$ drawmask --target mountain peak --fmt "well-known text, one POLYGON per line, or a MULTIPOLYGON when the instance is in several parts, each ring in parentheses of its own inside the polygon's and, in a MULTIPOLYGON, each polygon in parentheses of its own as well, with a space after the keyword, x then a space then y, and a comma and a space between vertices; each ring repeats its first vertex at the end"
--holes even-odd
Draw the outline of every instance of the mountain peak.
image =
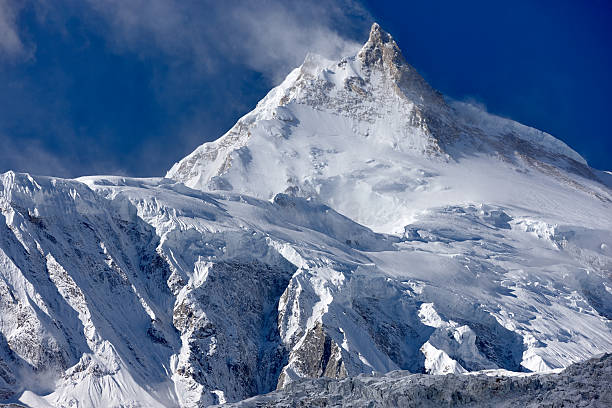
POLYGON ((359 58, 363 61, 366 66, 370 66, 380 64, 390 63, 394 66, 404 65, 406 62, 397 44, 391 35, 382 29, 379 24, 375 22, 371 28, 368 40, 364 45, 358 54, 359 58))
POLYGON ((364 68, 368 70, 383 70, 397 87, 398 95, 405 97, 420 106, 427 105, 445 109, 445 103, 441 95, 432 88, 421 76, 414 67, 407 63, 398 45, 390 34, 383 30, 378 23, 373 23, 368 40, 357 54, 357 57, 361 62, 364 68))
MULTIPOLYGON (((404 168, 406 162, 423 160, 434 168, 446 160, 483 155, 503 158, 522 170, 521 156, 531 163, 547 163, 589 177, 593 177, 580 156, 551 136, 458 103, 449 106, 443 96, 430 86, 404 58, 392 36, 375 23, 366 42, 358 54, 333 62, 312 54, 277 87, 270 91, 251 113, 244 116, 224 136, 213 142, 205 143, 172 167, 166 176, 196 189, 233 191, 267 200, 282 192, 317 198, 363 223, 386 232, 395 229, 395 209, 373 213, 369 204, 380 199, 380 207, 385 208, 388 199, 410 203, 410 186, 416 185, 413 194, 421 198, 421 186, 430 183, 432 192, 438 188, 435 181, 425 181, 419 172, 413 174, 415 181, 410 181, 404 168), (386 184, 380 180, 405 180, 386 184)), ((424 170, 425 175, 439 172, 424 170)))
POLYGON ((393 40, 391 35, 382 29, 378 23, 374 22, 372 25, 370 30, 369 41, 376 42, 392 42, 393 40))

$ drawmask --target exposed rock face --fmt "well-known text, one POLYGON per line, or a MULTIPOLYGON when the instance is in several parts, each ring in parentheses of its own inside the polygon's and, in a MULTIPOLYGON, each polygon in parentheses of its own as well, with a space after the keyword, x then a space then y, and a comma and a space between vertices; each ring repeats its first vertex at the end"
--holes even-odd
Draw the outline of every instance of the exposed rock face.
POLYGON ((342 355, 341 350, 337 344, 327 335, 319 322, 315 327, 307 332, 300 344, 295 347, 291 355, 292 364, 286 366, 278 380, 278 388, 281 389, 291 381, 288 377, 287 370, 291 370, 291 375, 295 378, 315 378, 320 377, 339 378, 343 378, 347 376, 347 372, 342 361, 342 355))
MULTIPOLYGON (((175 327, 180 331, 183 341, 175 376, 183 377, 176 381, 198 384, 201 390, 224 390, 224 397, 229 400, 239 400, 248 396, 268 392, 273 389, 286 358, 286 352, 280 340, 276 323, 278 298, 286 286, 293 271, 290 266, 274 267, 254 261, 248 262, 232 261, 198 266, 205 269, 202 273, 206 275, 199 284, 185 287, 177 299, 173 315, 175 327), (218 296, 222 293, 232 294, 226 297, 218 296)), ((207 405, 217 400, 211 395, 208 400, 204 391, 198 404, 207 405)))

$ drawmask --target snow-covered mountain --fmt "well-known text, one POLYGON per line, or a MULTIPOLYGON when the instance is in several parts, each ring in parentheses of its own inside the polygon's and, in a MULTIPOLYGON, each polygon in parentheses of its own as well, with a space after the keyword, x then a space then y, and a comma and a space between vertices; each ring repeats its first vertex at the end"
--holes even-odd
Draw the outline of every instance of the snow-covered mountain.
MULTIPOLYGON (((609 189, 601 186, 597 175, 576 152, 546 133, 488 114, 462 103, 449 103, 428 85, 404 59, 396 43, 376 24, 372 27, 370 38, 356 56, 333 62, 311 56, 263 99, 252 112, 241 118, 229 132, 214 142, 204 144, 174 166, 166 176, 196 189, 234 191, 269 200, 280 192, 319 199, 351 218, 376 230, 398 233, 422 211, 433 207, 478 202, 539 209, 545 214, 581 224, 585 218, 592 219, 576 202, 596 194, 605 204, 609 198, 609 189)), ((603 203, 601 209, 609 210, 603 203)))
POLYGON ((334 62, 311 56, 220 139, 203 145, 172 167, 165 178, 138 179, 98 176, 68 180, 8 172, 0 177, 0 398, 33 406, 171 406, 192 407, 237 401, 313 377, 336 378, 404 369, 414 373, 445 374, 484 370, 539 371, 558 369, 612 349, 612 176, 593 169, 564 143, 543 132, 489 114, 467 104, 449 101, 430 87, 405 60, 391 36, 374 23, 368 40, 357 55, 334 62))

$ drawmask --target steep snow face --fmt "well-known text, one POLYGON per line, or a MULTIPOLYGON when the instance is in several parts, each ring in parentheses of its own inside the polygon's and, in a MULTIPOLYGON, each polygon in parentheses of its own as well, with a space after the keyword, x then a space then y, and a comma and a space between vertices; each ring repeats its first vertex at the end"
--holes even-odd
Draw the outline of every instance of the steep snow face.
POLYGON ((543 132, 483 112, 472 106, 460 103, 447 104, 443 97, 429 86, 405 60, 393 39, 375 24, 365 45, 355 56, 332 62, 311 55, 224 136, 212 143, 206 143, 172 167, 167 176, 196 189, 235 191, 267 200, 282 192, 307 197, 314 197, 353 219, 381 232, 398 232, 421 211, 434 206, 483 202, 538 209, 568 221, 567 211, 557 209, 589 205, 593 194, 609 204, 610 190, 604 189, 581 157, 562 142, 543 132))
POLYGON ((6 369, 2 392, 7 397, 23 391, 47 396, 48 403, 55 405, 69 405, 76 401, 86 405, 109 406, 134 401, 151 406, 171 406, 175 400, 168 392, 170 385, 166 378, 172 345, 179 343, 175 328, 167 317, 172 305, 170 290, 165 282, 171 271, 156 251, 158 239, 153 228, 137 217, 135 210, 106 200, 81 183, 69 180, 38 178, 10 172, 0 177, 0 284, 1 288, 0 337, 2 345, 2 364, 6 369))

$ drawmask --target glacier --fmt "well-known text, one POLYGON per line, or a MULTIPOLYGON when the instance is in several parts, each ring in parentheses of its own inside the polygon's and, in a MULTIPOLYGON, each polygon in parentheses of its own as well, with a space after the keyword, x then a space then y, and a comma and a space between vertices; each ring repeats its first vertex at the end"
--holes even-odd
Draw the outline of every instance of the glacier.
MULTIPOLYGON (((393 38, 374 23, 367 41, 357 54, 334 62, 312 54, 220 139, 202 145, 172 167, 164 177, 139 179, 112 175, 64 179, 9 172, 0 175, 0 401, 36 407, 199 407, 233 402, 279 390, 263 401, 289 402, 297 389, 314 395, 324 389, 342 390, 349 381, 367 396, 371 386, 384 391, 412 381, 460 387, 476 373, 494 372, 507 378, 542 378, 568 382, 560 370, 612 350, 612 176, 590 167, 580 155, 551 135, 447 98, 429 86, 405 59, 393 38)), ((494 387, 485 379, 473 387, 494 387)))

